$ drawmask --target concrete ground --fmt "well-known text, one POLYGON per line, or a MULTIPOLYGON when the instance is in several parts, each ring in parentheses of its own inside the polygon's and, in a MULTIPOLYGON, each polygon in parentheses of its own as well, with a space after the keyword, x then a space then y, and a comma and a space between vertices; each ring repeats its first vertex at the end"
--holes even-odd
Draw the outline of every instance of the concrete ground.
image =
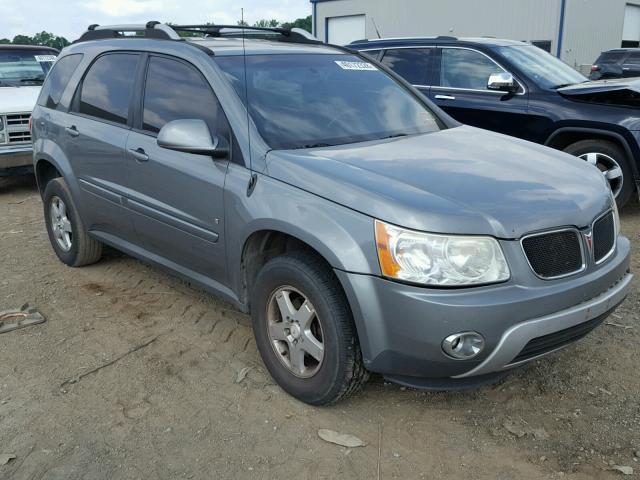
MULTIPOLYGON (((387 384, 375 376, 356 397, 327 408, 308 407, 285 394, 272 381, 259 360, 248 318, 223 302, 158 270, 110 249, 98 265, 71 270, 58 261, 50 247, 43 222, 41 202, 34 182, 29 176, 0 181, 0 311, 18 307, 27 302, 46 315, 47 323, 0 335, 0 479, 270 479, 291 477, 316 479, 437 478, 496 479, 612 479, 624 476, 618 467, 630 467, 640 473, 640 322, 640 295, 636 278, 631 296, 607 322, 579 344, 516 371, 501 385, 463 393, 424 393, 387 384), (364 447, 348 449, 322 441, 316 432, 323 427, 355 435, 368 444, 364 447)), ((640 205, 633 204, 622 213, 623 230, 635 243, 633 269, 640 271, 640 205)))

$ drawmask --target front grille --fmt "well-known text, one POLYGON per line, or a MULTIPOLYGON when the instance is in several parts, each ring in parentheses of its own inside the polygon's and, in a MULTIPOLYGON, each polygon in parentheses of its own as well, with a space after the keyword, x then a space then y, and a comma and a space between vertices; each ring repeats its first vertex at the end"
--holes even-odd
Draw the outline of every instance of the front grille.
POLYGON ((614 309, 613 309, 601 315, 583 323, 550 334, 535 338, 528 342, 523 349, 510 363, 513 364, 523 361, 528 360, 568 345, 579 340, 587 335, 604 321, 614 309))
POLYGON ((595 222, 593 226, 593 247, 594 259, 597 264, 607 257, 612 251, 615 245, 615 222, 613 213, 610 212, 595 222))
POLYGON ((31 140, 31 136, 29 131, 24 131, 26 132, 9 132, 9 143, 13 143, 30 142, 31 140))
POLYGON ((10 114, 5 116, 5 121, 8 143, 11 144, 16 144, 31 143, 31 135, 29 129, 29 125, 30 113, 20 113, 18 114, 10 114))
POLYGON ((21 114, 15 114, 7 115, 6 118, 7 122, 7 126, 18 125, 24 125, 28 127, 29 122, 30 114, 26 113, 21 114))
POLYGON ((533 270, 540 277, 546 279, 557 278, 581 271, 584 267, 584 262, 580 236, 576 230, 564 230, 555 232, 543 233, 529 236, 522 239, 522 247, 533 270))

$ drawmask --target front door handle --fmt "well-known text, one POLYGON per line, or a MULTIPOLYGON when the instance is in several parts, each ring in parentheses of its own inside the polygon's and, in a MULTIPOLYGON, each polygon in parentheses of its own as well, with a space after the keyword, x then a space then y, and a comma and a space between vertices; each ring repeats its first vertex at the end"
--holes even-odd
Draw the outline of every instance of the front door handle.
POLYGON ((74 137, 78 137, 80 134, 75 125, 73 125, 73 126, 65 128, 65 131, 69 136, 74 137))
POLYGON ((142 148, 138 148, 136 149, 129 149, 130 154, 138 161, 141 162, 147 162, 149 159, 149 157, 142 148))
POLYGON ((445 95, 435 95, 435 99, 444 100, 455 100, 456 98, 455 96, 445 95))

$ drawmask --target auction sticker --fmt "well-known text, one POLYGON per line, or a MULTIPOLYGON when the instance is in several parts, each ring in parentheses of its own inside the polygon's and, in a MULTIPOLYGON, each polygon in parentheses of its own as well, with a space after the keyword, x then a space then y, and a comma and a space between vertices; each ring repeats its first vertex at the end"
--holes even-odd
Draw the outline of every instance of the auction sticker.
POLYGON ((44 62, 55 62, 56 58, 56 56, 54 55, 36 55, 34 56, 36 60, 36 61, 41 63, 44 62))
POLYGON ((336 61, 334 62, 344 70, 367 71, 377 71, 377 68, 373 65, 369 63, 365 62, 347 61, 336 61))

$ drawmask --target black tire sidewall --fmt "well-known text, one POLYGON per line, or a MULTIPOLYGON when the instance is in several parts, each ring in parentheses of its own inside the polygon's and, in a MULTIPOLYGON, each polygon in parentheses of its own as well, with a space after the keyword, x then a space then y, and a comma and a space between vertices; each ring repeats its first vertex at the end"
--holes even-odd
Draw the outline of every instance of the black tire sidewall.
POLYGON ((67 265, 72 266, 74 265, 78 256, 78 251, 79 247, 78 242, 79 237, 77 215, 74 204, 68 191, 63 184, 64 180, 58 178, 50 181, 46 186, 43 197, 45 222, 51 245, 58 258, 67 265), (67 216, 71 224, 73 239, 70 251, 64 251, 58 244, 53 233, 51 223, 50 208, 53 197, 58 197, 64 202, 67 212, 67 216))
POLYGON ((340 390, 346 370, 347 354, 345 340, 339 332, 336 316, 344 313, 344 306, 330 303, 336 301, 320 279, 316 278, 314 271, 297 262, 292 262, 286 257, 280 257, 269 262, 259 274, 252 296, 252 322, 257 345, 266 367, 276 382, 289 394, 307 403, 316 404, 328 403, 340 390), (287 285, 296 288, 311 301, 315 308, 322 327, 324 351, 324 357, 320 369, 312 378, 297 378, 281 363, 271 345, 266 314, 267 304, 272 294, 279 288, 287 285))
POLYGON ((595 152, 604 154, 613 158, 618 164, 623 172, 623 183, 622 188, 617 198, 617 203, 619 207, 624 206, 630 199, 635 187, 632 171, 629 162, 628 156, 622 148, 615 144, 608 141, 600 140, 584 140, 571 145, 564 150, 565 152, 578 157, 583 154, 595 152))

